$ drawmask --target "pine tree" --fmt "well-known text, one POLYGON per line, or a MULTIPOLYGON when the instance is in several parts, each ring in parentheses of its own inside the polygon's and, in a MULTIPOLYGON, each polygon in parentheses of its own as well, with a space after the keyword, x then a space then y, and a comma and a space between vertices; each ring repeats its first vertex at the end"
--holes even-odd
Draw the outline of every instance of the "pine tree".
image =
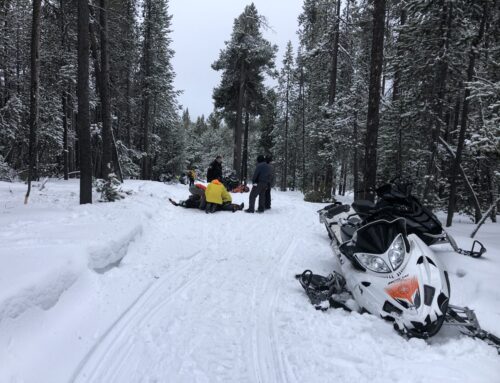
POLYGON ((274 65, 274 59, 277 48, 262 37, 261 29, 264 24, 264 20, 258 13, 254 4, 252 2, 234 22, 231 38, 226 44, 226 48, 222 50, 218 60, 212 64, 212 69, 223 71, 221 83, 214 91, 214 101, 216 108, 224 110, 228 121, 234 118, 233 168, 241 179, 242 173, 242 148, 243 144, 242 140, 244 108, 248 114, 257 113, 264 100, 264 91, 263 82, 265 72, 270 73, 274 65))

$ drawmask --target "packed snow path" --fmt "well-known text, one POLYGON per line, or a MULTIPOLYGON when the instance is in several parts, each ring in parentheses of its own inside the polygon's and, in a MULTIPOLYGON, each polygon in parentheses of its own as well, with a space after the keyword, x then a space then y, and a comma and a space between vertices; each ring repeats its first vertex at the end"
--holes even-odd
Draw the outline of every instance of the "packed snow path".
MULTIPOLYGON (((273 209, 262 215, 220 212, 208 216, 201 211, 174 207, 166 198, 185 199, 188 193, 186 185, 168 186, 157 183, 131 182, 127 185, 137 193, 120 203, 94 206, 90 209, 105 209, 103 220, 112 220, 113 228, 105 235, 121 237, 125 245, 114 244, 98 251, 92 248, 89 265, 99 266, 81 276, 48 308, 28 310, 22 314, 0 319, 0 361, 4 355, 7 363, 0 370, 0 381, 55 382, 318 382, 322 381, 419 382, 498 382, 500 378, 500 360, 494 348, 462 336, 451 330, 445 330, 428 342, 416 339, 407 341, 393 331, 391 324, 372 316, 333 310, 318 313, 309 303, 293 275, 307 268, 326 275, 334 265, 325 228, 319 224, 316 212, 318 205, 305 203, 299 193, 273 193, 273 209), (102 264, 106 250, 111 254, 107 268, 102 264)), ((496 226, 485 226, 482 239, 490 250, 484 261, 456 255, 442 248, 438 249, 451 274, 452 303, 474 307, 485 329, 499 333, 500 295, 492 285, 500 276, 500 241, 494 239, 496 226)), ((248 194, 232 195, 236 201, 248 203, 248 194)), ((86 215, 76 213, 79 219, 86 215)))

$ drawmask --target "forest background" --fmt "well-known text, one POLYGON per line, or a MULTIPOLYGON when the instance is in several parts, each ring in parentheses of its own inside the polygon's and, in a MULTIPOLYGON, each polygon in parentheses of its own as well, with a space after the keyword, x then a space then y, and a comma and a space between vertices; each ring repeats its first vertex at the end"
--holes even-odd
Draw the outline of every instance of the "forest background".
POLYGON ((190 116, 189 106, 179 107, 179 90, 175 89, 171 32, 172 19, 167 0, 0 0, 0 180, 22 179, 28 182, 27 202, 32 181, 44 177, 81 177, 80 202, 91 202, 92 181, 111 177, 170 180, 194 167, 202 177, 209 163, 218 153, 223 155, 227 172, 234 171, 241 181, 248 181, 257 154, 273 154, 278 186, 283 190, 302 190, 309 201, 326 201, 351 189, 357 198, 373 199, 373 187, 396 177, 414 184, 414 193, 428 205, 448 210, 448 225, 457 210, 470 215, 476 222, 491 206, 491 220, 496 220, 500 181, 500 2, 496 0, 467 1, 463 0, 305 0, 298 22, 299 47, 288 43, 283 57, 277 57, 277 47, 263 37, 263 31, 271 27, 254 4, 248 4, 235 19, 231 33, 211 67, 222 75, 219 85, 213 91, 214 110, 209 116, 190 116))

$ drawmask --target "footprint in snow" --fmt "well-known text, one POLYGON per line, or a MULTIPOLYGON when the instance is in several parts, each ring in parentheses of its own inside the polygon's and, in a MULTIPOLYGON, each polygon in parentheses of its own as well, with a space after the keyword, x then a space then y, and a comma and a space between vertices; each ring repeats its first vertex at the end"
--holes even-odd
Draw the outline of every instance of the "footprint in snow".
POLYGON ((457 269, 456 274, 459 278, 461 278, 465 277, 467 273, 466 272, 465 270, 461 269, 457 269))

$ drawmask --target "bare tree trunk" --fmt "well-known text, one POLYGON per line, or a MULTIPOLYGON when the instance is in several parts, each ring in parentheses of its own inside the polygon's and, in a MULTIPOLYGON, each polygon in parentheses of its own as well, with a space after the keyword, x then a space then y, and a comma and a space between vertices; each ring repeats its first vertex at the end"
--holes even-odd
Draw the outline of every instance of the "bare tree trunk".
POLYGON ((289 72, 287 75, 286 96, 285 103, 285 126, 284 149, 284 161, 283 174, 281 190, 283 191, 287 191, 288 185, 288 141, 289 119, 289 99, 290 83, 289 72))
POLYGON ((144 45, 145 75, 145 81, 143 90, 144 96, 143 123, 143 146, 142 171, 141 178, 148 181, 151 177, 150 172, 149 143, 149 135, 150 93, 150 87, 149 80, 150 75, 151 35, 151 0, 146 0, 146 6, 147 10, 145 24, 146 22, 146 29, 144 45))
MULTIPOLYGON (((463 149, 464 147, 465 135, 467 127, 468 113, 470 90, 466 84, 465 86, 462 110, 461 123, 455 161, 454 161, 450 178, 450 192, 448 208, 448 212, 446 226, 448 227, 452 225, 452 221, 456 205, 456 179, 461 163, 463 149)), ((469 63, 467 71, 467 82, 470 83, 473 79, 475 62, 479 45, 483 38, 486 22, 488 15, 488 0, 483 0, 483 13, 478 34, 472 43, 469 55, 469 63)), ((481 214, 476 210, 475 217, 476 224, 481 218, 481 214)))
POLYGON ((345 196, 346 191, 347 187, 347 176, 348 172, 347 161, 345 161, 344 166, 344 172, 343 185, 342 196, 345 196))
POLYGON ((436 103, 434 107, 434 111, 435 115, 433 123, 430 149, 431 155, 427 169, 427 177, 422 198, 427 199, 434 181, 435 169, 435 165, 442 122, 442 117, 444 106, 444 101, 448 70, 447 52, 449 48, 449 43, 451 38, 452 22, 453 17, 452 8, 452 3, 447 0, 441 0, 442 13, 441 17, 440 34, 442 42, 438 68, 435 81, 437 90, 437 96, 436 103))
POLYGON ((500 201, 500 198, 497 198, 490 206, 489 208, 477 224, 476 227, 473 232, 472 232, 470 237, 473 239, 479 229, 486 220, 491 213, 495 210, 497 205, 500 201))
POLYGON ((371 56, 369 93, 367 123, 367 129, 365 145, 364 174, 363 186, 365 199, 374 200, 374 195, 373 191, 376 185, 377 165, 377 146, 379 123, 379 117, 381 77, 383 61, 384 27, 385 27, 385 0, 374 0, 373 23, 373 34, 371 56))
POLYGON ((244 101, 245 97, 246 81, 246 69, 244 60, 242 60, 240 66, 240 78, 238 100, 236 118, 236 125, 234 133, 233 163, 233 167, 237 175, 238 179, 241 179, 242 149, 242 121, 244 101))
MULTIPOLYGON (((131 128, 132 124, 131 120, 132 116, 131 109, 131 80, 132 62, 129 57, 129 65, 127 66, 126 81, 126 143, 128 148, 130 148, 132 140, 131 133, 131 128)), ((133 16, 132 6, 129 0, 127 7, 127 22, 130 22, 133 16)), ((130 39, 133 37, 130 34, 130 27, 128 27, 127 32, 127 38, 130 39)))
POLYGON ((355 201, 360 198, 359 181, 359 169, 358 148, 359 144, 358 139, 358 128, 357 117, 357 113, 355 110, 354 114, 353 133, 354 144, 353 165, 353 179, 354 199, 355 201))
POLYGON ((92 170, 91 147, 89 105, 89 7, 88 0, 78 0, 78 75, 77 84, 78 106, 78 116, 77 114, 78 127, 80 163, 80 204, 92 203, 92 170))
POLYGON ((337 74, 338 48, 339 50, 339 38, 340 18, 341 0, 337 0, 336 4, 337 3, 335 27, 333 47, 332 54, 332 63, 330 75, 329 100, 328 105, 331 106, 334 104, 336 96, 337 74))
POLYGON ((68 134, 67 111, 67 96, 65 91, 63 91, 62 101, 63 127, 63 165, 64 179, 67 180, 69 179, 68 172, 69 174, 68 141, 68 134))
MULTIPOLYGON (((402 175, 402 133, 401 114, 402 112, 400 96, 401 68, 399 67, 399 63, 396 63, 396 68, 394 76, 392 99, 392 103, 397 111, 398 115, 397 120, 397 125, 396 129, 398 136, 397 152, 396 165, 396 171, 398 176, 401 177, 402 175)), ((405 25, 406 21, 406 10, 402 8, 400 18, 400 26, 405 25)), ((401 45, 398 40, 397 56, 401 58, 402 52, 401 45)))
MULTIPOLYGON (((462 166, 459 164, 459 171, 465 183, 466 189, 468 191, 470 198, 473 202, 475 211, 475 216, 481 216, 481 211, 479 201, 477 195, 473 190, 472 185, 467 176, 462 166)), ((438 137, 441 143, 445 149, 451 156, 453 162, 456 161, 456 154, 450 146, 446 143, 442 137, 438 137)))
POLYGON ((243 144, 242 167, 242 176, 240 181, 244 184, 248 183, 247 182, 248 176, 248 146, 249 124, 248 99, 247 104, 245 110, 245 115, 244 138, 243 144))
POLYGON ((36 178, 37 158, 37 134, 39 119, 39 84, 40 62, 39 58, 40 42, 40 22, 41 0, 34 0, 33 3, 32 26, 31 41, 31 75, 30 98, 30 121, 29 144, 29 157, 28 180, 28 187, 24 203, 27 204, 30 195, 32 179, 36 178))
POLYGON ((493 223, 497 223, 497 217, 496 219, 497 214, 498 196, 498 186, 496 185, 495 178, 495 173, 491 166, 488 166, 488 171, 489 197, 488 195, 489 202, 492 206, 492 208, 490 214, 491 219, 493 223), (493 201, 497 201, 496 203, 493 201))
MULTIPOLYGON (((63 161, 63 169, 64 179, 67 180, 69 179, 69 163, 68 140, 68 94, 66 88, 68 84, 65 83, 61 98, 62 106, 63 139, 63 149, 62 153, 63 161)), ((60 8, 60 18, 61 40, 61 48, 63 55, 61 62, 61 68, 66 64, 66 62, 64 55, 67 51, 65 24, 64 4, 63 0, 60 0, 59 6, 60 8)))
POLYGON ((306 155, 305 150, 305 106, 304 73, 304 69, 301 63, 300 88, 301 97, 302 131, 302 192, 305 192, 306 186, 306 172, 305 159, 306 155))
POLYGON ((100 27, 101 49, 101 94, 102 116, 102 153, 101 174, 104 179, 108 179, 111 171, 112 163, 112 140, 111 133, 112 125, 110 95, 109 63, 108 52, 108 37, 107 16, 108 18, 107 0, 100 0, 100 27))
MULTIPOLYGON (((95 23, 96 18, 93 7, 89 6, 89 29, 90 47, 91 51, 94 70, 95 90, 97 96, 101 95, 100 94, 101 88, 101 71, 99 59, 99 47, 96 28, 95 23)), ((95 108, 97 109, 96 114, 96 121, 98 121, 100 113, 99 108, 95 108)))

